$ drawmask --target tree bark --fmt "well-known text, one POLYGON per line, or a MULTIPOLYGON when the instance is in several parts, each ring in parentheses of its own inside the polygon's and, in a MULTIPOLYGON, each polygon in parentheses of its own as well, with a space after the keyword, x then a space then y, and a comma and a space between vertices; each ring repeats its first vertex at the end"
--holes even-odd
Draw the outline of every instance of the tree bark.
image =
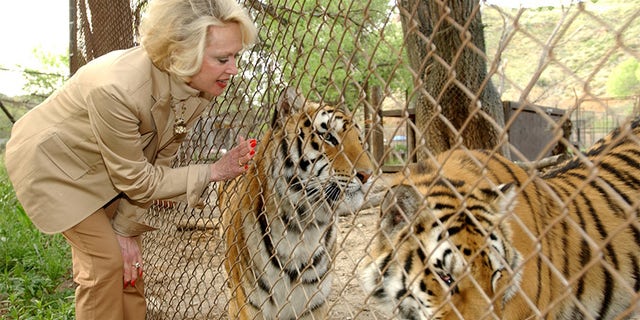
POLYGON ((416 125, 420 132, 417 138, 419 159, 451 149, 462 145, 471 149, 496 149, 508 157, 507 140, 506 134, 502 134, 504 126, 504 112, 499 94, 491 82, 487 70, 484 34, 478 0, 399 0, 400 13, 410 65, 415 72, 415 90, 413 94, 416 113, 416 125))
POLYGON ((71 74, 88 62, 102 55, 114 50, 130 48, 134 45, 132 12, 129 0, 117 0, 113 1, 93 0, 73 0, 75 11, 72 32, 72 41, 70 62, 71 74))

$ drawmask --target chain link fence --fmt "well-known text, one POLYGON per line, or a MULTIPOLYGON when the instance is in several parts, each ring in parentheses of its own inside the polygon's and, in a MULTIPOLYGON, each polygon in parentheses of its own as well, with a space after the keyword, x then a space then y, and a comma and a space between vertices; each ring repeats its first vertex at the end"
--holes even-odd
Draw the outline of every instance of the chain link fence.
MULTIPOLYGON (((244 4, 253 16, 260 32, 259 43, 241 58, 240 72, 223 97, 215 100, 209 112, 204 115, 181 149, 176 166, 214 161, 234 144, 240 136, 260 139, 265 132, 280 92, 288 86, 299 88, 309 102, 320 104, 339 104, 351 110, 360 125, 377 170, 372 180, 379 184, 382 176, 404 171, 409 164, 426 157, 418 152, 426 140, 436 137, 426 135, 424 118, 417 117, 426 99, 440 106, 433 118, 444 121, 457 147, 464 148, 461 132, 468 122, 457 123, 443 116, 445 91, 425 92, 423 85, 435 65, 450 66, 442 87, 455 86, 458 93, 473 103, 482 102, 481 89, 465 87, 466 76, 451 66, 465 56, 454 49, 446 58, 430 40, 439 34, 453 33, 465 47, 479 56, 486 65, 487 76, 500 96, 505 125, 499 130, 500 143, 510 146, 511 159, 521 162, 538 161, 557 154, 579 154, 608 132, 639 112, 640 1, 606 1, 571 3, 556 7, 512 8, 474 1, 426 0, 444 16, 431 31, 401 21, 424 19, 415 2, 379 0, 268 1, 246 0, 244 4), (425 43, 427 57, 421 66, 412 66, 405 37, 409 32, 425 43), (452 17, 461 12, 468 15, 481 15, 483 44, 468 44, 473 25, 452 17), (623 98, 610 98, 612 93, 624 89, 623 98), (618 67, 628 60, 635 71, 618 67)), ((224 265, 225 251, 217 199, 217 185, 211 185, 204 208, 192 210, 181 203, 152 206, 147 222, 160 228, 144 236, 149 319, 225 319, 230 296, 224 265)), ((370 255, 374 236, 381 234, 378 228, 379 206, 373 205, 350 215, 338 216, 337 253, 333 259, 335 277, 328 306, 330 319, 388 319, 400 306, 387 310, 378 307, 371 295, 363 290, 359 275, 370 255)), ((131 46, 135 43, 135 29, 147 1, 88 1, 76 1, 72 18, 77 24, 72 52, 72 69, 108 50, 131 46)), ((637 186, 628 213, 638 216, 637 186)), ((491 118, 483 109, 470 108, 474 117, 491 118)), ((627 222, 638 229, 637 219, 627 222)), ((547 310, 539 310, 538 316, 542 318, 547 310)))

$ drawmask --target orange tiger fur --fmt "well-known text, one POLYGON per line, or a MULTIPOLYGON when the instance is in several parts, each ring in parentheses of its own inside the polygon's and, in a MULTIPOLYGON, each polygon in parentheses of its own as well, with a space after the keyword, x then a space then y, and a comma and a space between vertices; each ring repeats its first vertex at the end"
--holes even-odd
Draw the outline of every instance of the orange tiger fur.
POLYGON ((363 284, 372 296, 384 302, 390 312, 403 319, 627 319, 637 314, 638 305, 637 294, 640 289, 640 225, 638 219, 640 200, 640 118, 614 131, 587 151, 553 170, 540 176, 531 174, 501 156, 484 151, 456 151, 443 153, 437 159, 415 165, 408 176, 398 175, 394 188, 387 193, 381 206, 380 232, 376 235, 371 260, 362 271, 363 284))
POLYGON ((357 211, 362 204, 374 168, 364 148, 357 125, 346 112, 328 106, 314 107, 300 103, 303 99, 290 89, 285 91, 277 107, 272 127, 261 140, 253 164, 244 177, 225 187, 219 194, 219 204, 222 209, 223 230, 226 247, 225 265, 230 290, 229 315, 230 319, 325 319, 327 315, 327 300, 330 294, 332 277, 331 269, 337 232, 335 218, 338 214, 357 211))

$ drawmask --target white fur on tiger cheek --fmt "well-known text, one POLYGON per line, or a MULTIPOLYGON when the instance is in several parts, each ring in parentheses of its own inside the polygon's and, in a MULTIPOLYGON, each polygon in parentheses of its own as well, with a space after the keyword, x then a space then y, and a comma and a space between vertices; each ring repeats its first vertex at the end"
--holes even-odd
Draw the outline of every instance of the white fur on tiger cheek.
MULTIPOLYGON (((339 118, 335 116, 335 113, 331 112, 321 111, 315 116, 314 123, 314 127, 317 131, 322 133, 329 132, 337 132, 342 131, 342 128, 344 128, 345 122, 343 118, 339 118)), ((336 138, 340 138, 337 135, 336 138)))

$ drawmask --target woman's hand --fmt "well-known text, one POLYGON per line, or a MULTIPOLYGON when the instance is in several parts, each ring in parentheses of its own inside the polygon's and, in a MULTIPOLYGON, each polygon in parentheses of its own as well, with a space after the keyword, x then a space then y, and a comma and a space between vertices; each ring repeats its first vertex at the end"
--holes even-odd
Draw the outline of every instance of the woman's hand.
POLYGON ((135 286, 137 279, 142 277, 143 272, 142 257, 141 251, 138 242, 138 237, 128 237, 116 235, 118 241, 121 249, 124 266, 124 287, 127 287, 128 285, 135 286))
POLYGON ((216 162, 211 165, 211 181, 219 181, 232 179, 248 170, 248 162, 252 159, 255 154, 255 148, 257 144, 256 140, 254 139, 245 140, 243 137, 239 137, 239 141, 238 145, 227 152, 216 162))

